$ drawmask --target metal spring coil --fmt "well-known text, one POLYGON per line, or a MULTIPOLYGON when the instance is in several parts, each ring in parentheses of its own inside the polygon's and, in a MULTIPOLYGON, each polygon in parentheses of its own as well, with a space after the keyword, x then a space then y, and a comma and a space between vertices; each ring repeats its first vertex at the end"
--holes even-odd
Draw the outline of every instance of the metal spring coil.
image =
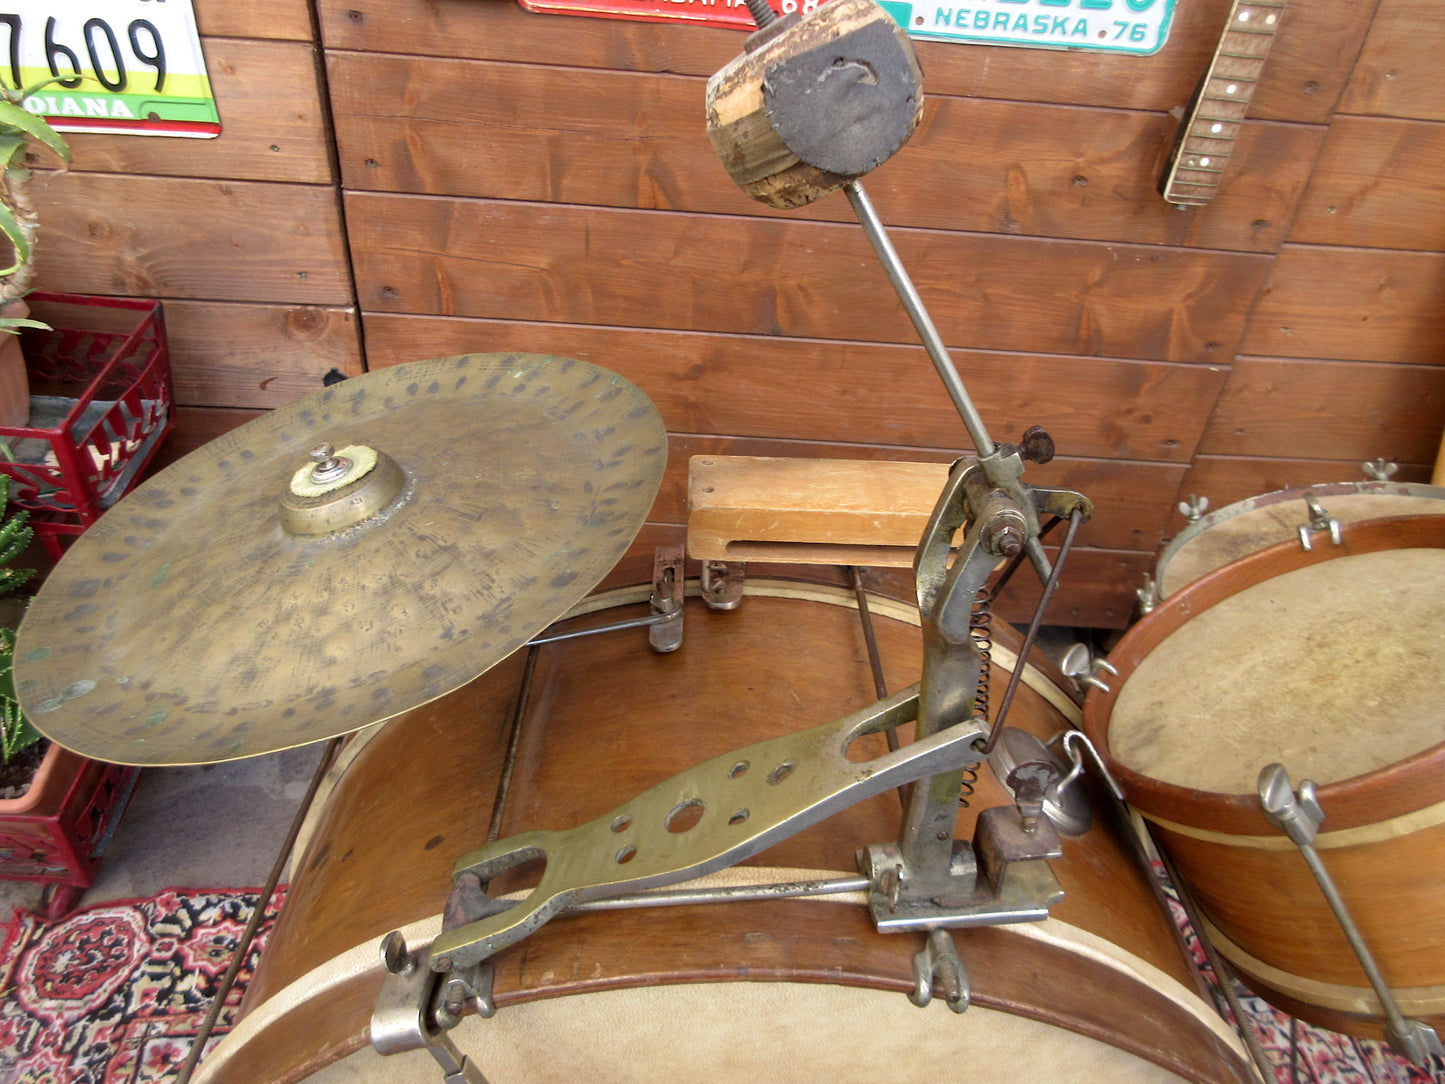
MULTIPOLYGON (((992 622, 992 605, 995 594, 986 587, 980 589, 974 601, 969 620, 969 633, 980 655, 982 662, 974 704, 974 718, 986 724, 989 713, 989 691, 991 674, 992 622)), ((959 803, 961 807, 967 807, 975 789, 974 785, 979 775, 977 767, 971 765, 964 769, 960 790, 959 803)))

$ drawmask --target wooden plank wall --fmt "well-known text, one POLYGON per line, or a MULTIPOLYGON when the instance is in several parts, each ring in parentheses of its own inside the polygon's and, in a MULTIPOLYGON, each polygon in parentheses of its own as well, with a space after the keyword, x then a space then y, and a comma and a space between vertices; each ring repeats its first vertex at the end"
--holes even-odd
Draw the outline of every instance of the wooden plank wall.
POLYGON ((70 134, 73 162, 69 172, 37 171, 37 203, 42 222, 38 280, 43 288, 90 294, 158 297, 163 299, 181 424, 163 454, 169 460, 256 414, 319 388, 328 371, 355 375, 363 371, 359 332, 314 23, 305 0, 266 0, 243 4, 195 0, 195 10, 224 131, 210 140, 70 134))
MULTIPOLYGON (((216 0, 198 0, 233 156, 182 158, 77 139, 77 166, 45 198, 65 210, 46 268, 69 287, 104 293, 162 292, 183 336, 182 401, 196 407, 259 408, 310 390, 328 368, 357 369, 359 321, 369 367, 464 352, 520 350, 579 356, 623 373, 653 397, 672 432, 672 465, 642 543, 682 536, 687 455, 701 452, 946 460, 969 450, 967 436, 842 195, 787 214, 751 202, 732 186, 705 137, 702 105, 706 78, 741 50, 739 31, 528 14, 510 0, 316 0, 341 201, 338 208, 317 105, 278 77, 244 78, 252 57, 286 54, 299 72, 311 55, 310 29, 290 0, 270 0, 287 16, 221 10, 216 0), (206 330, 210 312, 245 313, 274 332, 262 342, 206 330), (149 225, 132 222, 136 200, 166 209, 149 225), (272 88, 253 126, 241 123, 262 83, 272 88), (244 87, 222 86, 220 70, 232 69, 244 87)), ((1097 505, 1049 619, 1064 624, 1122 627, 1156 548, 1182 526, 1177 501, 1198 492, 1218 506, 1284 485, 1360 478, 1363 459, 1393 459, 1402 479, 1426 480, 1445 418, 1440 288, 1445 252, 1439 161, 1445 154, 1445 104, 1429 49, 1445 22, 1433 0, 1297 0, 1288 10, 1221 193, 1207 208, 1173 209, 1155 191, 1176 124, 1217 42, 1229 0, 1179 0, 1170 43, 1153 58, 918 43, 928 101, 918 134, 866 183, 995 440, 1044 424, 1061 454, 1029 480, 1082 489, 1097 505)))

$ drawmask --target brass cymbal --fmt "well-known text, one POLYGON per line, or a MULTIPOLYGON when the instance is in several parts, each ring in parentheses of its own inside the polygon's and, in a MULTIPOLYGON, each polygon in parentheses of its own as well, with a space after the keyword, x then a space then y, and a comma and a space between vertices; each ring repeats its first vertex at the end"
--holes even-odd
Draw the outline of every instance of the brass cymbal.
POLYGON ((198 764, 262 754, 343 734, 438 698, 495 665, 567 611, 611 569, 639 531, 659 486, 666 458, 665 427, 651 402, 626 379, 587 363, 544 355, 477 354, 389 367, 338 384, 260 417, 197 450, 139 486, 79 537, 36 595, 18 633, 15 674, 20 703, 40 730, 61 745, 97 759, 128 764, 198 764), (310 453, 324 443, 336 454, 310 453))

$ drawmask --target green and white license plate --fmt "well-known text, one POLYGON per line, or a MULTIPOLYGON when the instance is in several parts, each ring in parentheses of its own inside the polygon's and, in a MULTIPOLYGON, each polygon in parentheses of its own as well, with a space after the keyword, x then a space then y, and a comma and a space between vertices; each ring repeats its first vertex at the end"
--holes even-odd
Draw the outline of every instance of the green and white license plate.
POLYGON ((947 40, 981 44, 1025 46, 1128 53, 1144 55, 1156 52, 1166 43, 1176 0, 879 0, 895 21, 915 38, 947 40))
POLYGON ((45 117, 59 131, 205 137, 217 136, 222 128, 207 73, 191 0, 0 0, 0 81, 11 88, 32 86, 53 79, 26 99, 26 108, 45 117))

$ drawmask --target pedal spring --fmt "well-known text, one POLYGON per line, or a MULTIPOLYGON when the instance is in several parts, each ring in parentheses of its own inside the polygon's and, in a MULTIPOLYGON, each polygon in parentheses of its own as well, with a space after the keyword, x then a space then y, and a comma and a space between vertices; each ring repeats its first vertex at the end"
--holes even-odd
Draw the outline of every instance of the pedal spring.
MULTIPOLYGON (((995 593, 985 586, 977 593, 970 615, 969 632, 982 661, 974 704, 974 719, 986 726, 989 715, 989 693, 991 673, 992 623, 992 605, 995 593)), ((974 792, 979 773, 976 766, 968 766, 964 770, 960 788, 959 807, 967 807, 974 792)))

